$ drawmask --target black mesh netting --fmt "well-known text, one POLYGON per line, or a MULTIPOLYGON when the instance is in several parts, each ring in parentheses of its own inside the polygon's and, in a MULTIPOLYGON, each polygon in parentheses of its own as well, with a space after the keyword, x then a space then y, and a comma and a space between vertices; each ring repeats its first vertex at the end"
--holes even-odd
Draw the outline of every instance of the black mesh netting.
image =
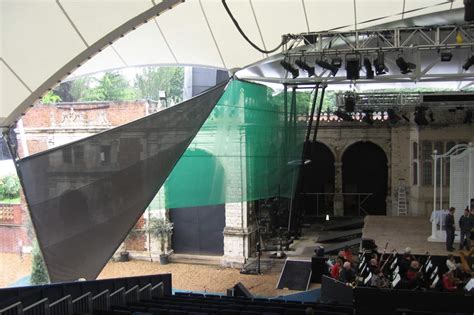
POLYGON ((94 279, 123 240, 160 188, 172 169, 200 128, 223 93, 226 83, 223 83, 196 97, 173 107, 125 125, 79 141, 18 160, 18 169, 29 206, 31 217, 50 277, 53 282, 74 280, 79 278, 94 279))

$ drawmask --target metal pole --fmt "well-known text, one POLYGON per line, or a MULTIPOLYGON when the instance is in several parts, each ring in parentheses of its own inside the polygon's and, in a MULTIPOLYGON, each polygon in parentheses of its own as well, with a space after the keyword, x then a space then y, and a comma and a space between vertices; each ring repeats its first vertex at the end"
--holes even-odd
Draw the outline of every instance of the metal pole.
POLYGON ((315 142, 317 137, 317 133, 319 128, 320 119, 322 108, 323 102, 324 100, 325 90, 327 86, 326 84, 325 87, 324 85, 321 92, 320 103, 318 109, 317 118, 315 127, 315 131, 313 135, 313 142, 315 142))
POLYGON ((473 198, 472 193, 472 184, 473 180, 472 175, 473 166, 472 163, 472 156, 474 148, 473 144, 474 143, 470 142, 468 147, 467 150, 469 150, 468 159, 469 157, 468 165, 469 163, 468 184, 468 206, 471 207, 471 199, 473 198))
MULTIPOLYGON (((434 219, 432 223, 432 230, 434 225, 434 229, 436 229, 436 200, 436 193, 437 187, 436 182, 436 178, 437 172, 436 174, 437 164, 437 150, 435 150, 433 151, 434 169, 434 173, 433 184, 434 188, 433 197, 433 215, 434 219)), ((442 228, 442 222, 440 222, 440 228, 442 228)))
MULTIPOLYGON (((305 144, 304 144, 306 147, 306 144, 309 140, 313 122, 315 109, 317 97, 318 96, 319 84, 319 83, 316 84, 312 105, 309 120, 308 127, 305 140, 305 144)), ((324 92, 324 87, 323 90, 324 92)))
POLYGON ((439 205, 440 205, 439 209, 442 210, 443 208, 443 158, 441 155, 440 160, 440 201, 439 205))

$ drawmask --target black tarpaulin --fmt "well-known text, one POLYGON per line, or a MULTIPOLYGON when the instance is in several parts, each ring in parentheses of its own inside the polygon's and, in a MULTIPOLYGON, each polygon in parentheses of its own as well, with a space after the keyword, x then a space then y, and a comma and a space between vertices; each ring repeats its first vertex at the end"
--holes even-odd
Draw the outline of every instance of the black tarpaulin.
POLYGON ((223 93, 226 83, 223 83, 192 99, 160 112, 108 131, 70 144, 49 150, 17 161, 17 166, 29 207, 31 217, 50 277, 52 282, 76 280, 80 278, 95 279, 161 187, 176 163, 190 143, 223 93))

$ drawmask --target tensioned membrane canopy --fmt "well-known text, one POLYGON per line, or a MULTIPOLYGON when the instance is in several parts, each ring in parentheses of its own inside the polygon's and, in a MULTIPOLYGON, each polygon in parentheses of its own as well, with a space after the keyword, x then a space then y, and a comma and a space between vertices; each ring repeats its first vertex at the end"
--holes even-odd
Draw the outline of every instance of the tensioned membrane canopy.
MULTIPOLYGON (((257 51, 245 42, 227 15, 221 2, 217 0, 166 0, 161 2, 151 0, 1 0, 0 8, 0 127, 8 127, 23 112, 49 89, 69 76, 78 76, 110 69, 147 65, 196 65, 228 69, 244 67, 267 56, 257 51)), ((227 0, 228 4, 236 19, 250 39, 263 48, 272 49, 280 42, 282 34, 334 29, 343 30, 366 27, 435 12, 442 12, 461 8, 464 1, 421 0, 227 0)))

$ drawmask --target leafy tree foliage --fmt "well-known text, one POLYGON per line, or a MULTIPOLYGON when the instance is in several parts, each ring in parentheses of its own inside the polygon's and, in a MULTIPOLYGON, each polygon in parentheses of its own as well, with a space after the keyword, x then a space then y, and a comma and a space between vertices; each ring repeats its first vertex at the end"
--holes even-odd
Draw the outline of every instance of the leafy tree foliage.
POLYGON ((116 72, 107 72, 99 79, 94 79, 93 83, 97 84, 93 88, 86 90, 83 100, 88 101, 110 101, 131 100, 135 98, 135 94, 128 81, 124 76, 116 72))
POLYGON ((41 102, 41 103, 46 104, 53 104, 57 103, 61 101, 61 97, 56 94, 53 90, 50 90, 46 95, 42 97, 41 102))
POLYGON ((165 91, 168 98, 172 98, 175 103, 182 101, 184 77, 184 67, 162 67, 158 68, 154 67, 149 67, 144 69, 142 73, 136 75, 135 82, 135 87, 137 90, 137 94, 139 98, 159 100, 159 91, 165 91))
POLYGON ((18 177, 15 175, 8 175, 0 179, 0 200, 3 199, 10 199, 17 198, 19 197, 20 189, 20 183, 18 177))
POLYGON ((32 266, 31 273, 30 284, 35 285, 41 285, 49 283, 49 278, 43 258, 37 242, 36 240, 33 245, 32 254, 32 266))

